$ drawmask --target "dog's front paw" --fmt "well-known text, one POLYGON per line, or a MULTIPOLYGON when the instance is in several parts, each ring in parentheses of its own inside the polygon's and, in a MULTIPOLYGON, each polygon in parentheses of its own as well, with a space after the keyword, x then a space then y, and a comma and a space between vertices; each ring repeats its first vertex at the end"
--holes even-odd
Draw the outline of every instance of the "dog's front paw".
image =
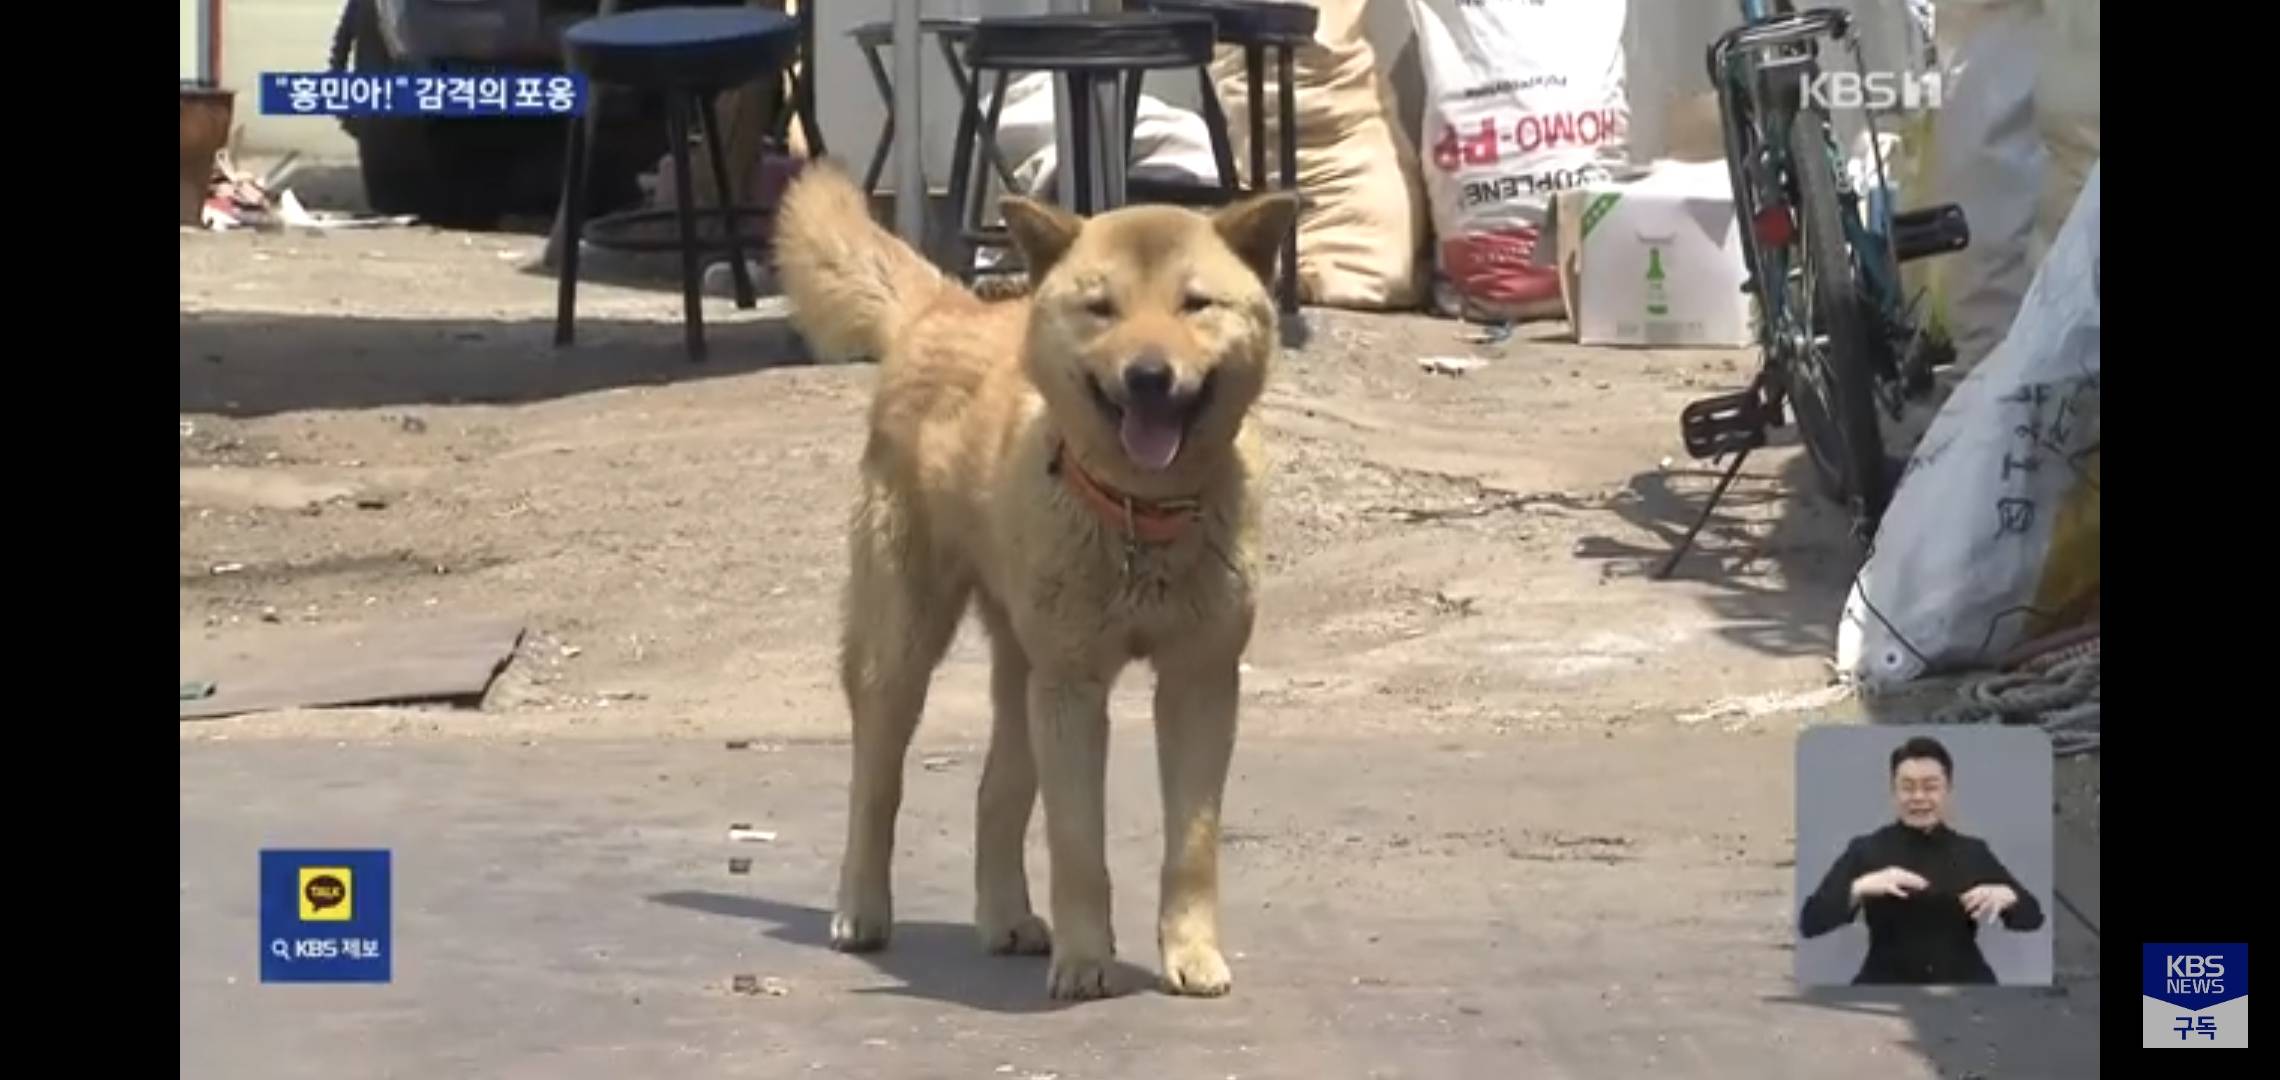
POLYGON ((1056 952, 1052 958, 1048 975, 1049 996, 1057 1000, 1088 1000, 1109 997, 1112 992, 1110 977, 1114 958, 1107 956, 1077 956, 1056 952))
POLYGON ((844 907, 833 915, 830 928, 831 945, 834 949, 844 952, 870 952, 884 947, 888 939, 892 922, 891 910, 884 907, 863 906, 850 909, 844 907))
POLYGON ((1009 921, 1000 922, 987 920, 978 925, 977 929, 986 951, 992 954, 1007 955, 1043 955, 1051 950, 1051 935, 1047 924, 1035 914, 1026 914, 1009 921))
POLYGON ((1185 996, 1216 997, 1226 995, 1231 989, 1232 979, 1231 972, 1220 950, 1209 943, 1192 942, 1165 948, 1163 952, 1163 976, 1170 992, 1185 996))

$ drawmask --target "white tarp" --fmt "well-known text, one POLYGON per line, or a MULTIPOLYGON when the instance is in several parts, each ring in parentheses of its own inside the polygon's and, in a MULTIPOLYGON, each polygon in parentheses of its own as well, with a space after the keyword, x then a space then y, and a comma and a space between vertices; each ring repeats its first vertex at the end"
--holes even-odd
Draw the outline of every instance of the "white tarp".
MULTIPOLYGON (((996 135, 997 145, 1014 168, 1014 176, 1023 194, 1044 195, 1056 182, 1058 151, 1053 75, 1049 72, 1030 72, 1011 79, 996 135)), ((1145 179, 1206 184, 1218 183, 1208 127, 1199 114, 1172 106, 1151 95, 1141 95, 1132 137, 1133 175, 1145 179)), ((986 115, 991 103, 985 92, 978 105, 986 115)), ((994 177, 994 173, 984 168, 976 175, 994 177)), ((1095 123, 1095 138, 1101 137, 1101 124, 1095 123)), ((1111 96, 1103 92, 1102 101, 1104 109, 1111 96)))
POLYGON ((2099 181, 2094 161, 2064 226, 2034 278, 2006 338, 1957 387, 1919 444, 1881 527, 1872 556, 1854 583, 1838 627, 1838 671, 1872 689, 1986 663, 2035 634, 2050 631, 2096 600, 2098 586, 2100 309, 2099 181))
MULTIPOLYGON (((1053 72, 1030 72, 1009 80, 994 142, 1012 168, 1018 194, 1052 198, 1058 182, 1057 165, 1061 139, 1057 124, 1053 72)), ((1144 179, 1209 185, 1219 183, 1207 125, 1198 113, 1171 106, 1151 95, 1141 95, 1131 139, 1131 175, 1144 179)), ((975 181, 1000 182, 985 156, 977 151, 975 181)), ((986 268, 1001 264, 1009 253, 986 248, 977 254, 977 264, 986 268)), ((985 220, 996 220, 995 204, 985 204, 985 220)), ((978 101, 985 117, 991 105, 987 92, 978 101)), ((1102 93, 1100 116, 1113 96, 1102 93)), ((1094 138, 1101 138, 1103 124, 1095 123, 1094 138)))
POLYGON ((2035 226, 2046 157, 2035 127, 2034 104, 2038 49, 2035 0, 1982 0, 1945 6, 1940 35, 1947 40, 1945 93, 1933 126, 1933 161, 1923 203, 1953 202, 1962 208, 1972 235, 1968 248, 1926 265, 1936 295, 1932 310, 1946 326, 1964 369, 1979 362, 2004 339, 2035 271, 2035 226))

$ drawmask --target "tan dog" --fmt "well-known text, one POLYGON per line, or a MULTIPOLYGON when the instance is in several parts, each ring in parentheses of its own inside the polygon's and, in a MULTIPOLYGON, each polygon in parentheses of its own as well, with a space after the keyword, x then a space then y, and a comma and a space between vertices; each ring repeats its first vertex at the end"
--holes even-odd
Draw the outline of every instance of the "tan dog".
POLYGON ((977 798, 976 924, 989 951, 1050 954, 1049 991, 1056 999, 1105 996, 1115 956, 1103 838, 1109 688, 1132 659, 1152 662, 1165 825, 1158 934, 1165 979, 1174 992, 1218 996, 1231 987, 1217 935, 1218 815, 1236 731, 1239 661, 1251 635, 1258 570, 1256 485, 1261 465, 1249 411, 1261 394, 1279 338, 1266 283, 1297 206, 1289 195, 1258 196, 1208 216, 1180 208, 1132 207, 1085 220, 1044 204, 1010 197, 1003 211, 1036 284, 1030 296, 993 303, 974 297, 872 221, 863 195, 835 166, 810 167, 783 198, 777 225, 777 266, 797 324, 821 359, 873 356, 881 362, 852 526, 841 674, 854 725, 850 820, 831 939, 843 951, 883 947, 892 925, 890 865, 906 755, 933 673, 971 601, 993 641, 993 730, 977 798), (1041 786, 1050 856, 1052 932, 1032 911, 1024 865, 1024 835, 1041 786))

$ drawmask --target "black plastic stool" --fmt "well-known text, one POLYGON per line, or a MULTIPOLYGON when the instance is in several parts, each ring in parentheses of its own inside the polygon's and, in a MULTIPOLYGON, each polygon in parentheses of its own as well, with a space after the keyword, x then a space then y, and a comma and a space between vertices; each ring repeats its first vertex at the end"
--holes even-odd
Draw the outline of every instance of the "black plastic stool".
MULTIPOLYGON (((858 27, 849 34, 863 54, 887 113, 862 183, 865 192, 876 196, 892 148, 895 126, 893 84, 880 52, 892 42, 892 21, 878 21, 858 27)), ((961 59, 960 52, 972 36, 978 18, 969 16, 925 17, 920 24, 922 35, 933 35, 962 99, 972 109, 971 76, 961 59)), ((987 150, 1000 180, 1010 188, 1014 183, 1013 168, 992 139, 987 150)), ((995 93, 1004 93, 1005 77, 1001 72, 995 93)))
MULTIPOLYGON (((982 190, 974 190, 976 143, 986 139, 994 145, 1008 75, 1016 72, 1053 71, 1065 80, 1072 109, 1065 119, 1070 136, 1071 159, 1057 164, 1072 171, 1077 191, 1075 213, 1093 214, 1092 181, 1096 87, 1101 80, 1121 81, 1126 108, 1125 139, 1129 149, 1140 84, 1147 71, 1206 67, 1217 43, 1211 18, 1144 14, 987 18, 976 21, 965 54, 972 76, 966 85, 951 174, 951 204, 962 217, 949 268, 962 279, 972 280, 975 247, 1010 248, 1008 229, 984 225, 982 190), (984 72, 997 74, 997 88, 986 117, 981 116, 977 94, 984 72)), ((1222 184, 1232 193, 1238 184, 1231 152, 1217 155, 1222 184)))
MULTIPOLYGON (((1262 107, 1267 52, 1271 49, 1277 60, 1280 188, 1295 193, 1299 191, 1295 110, 1295 49, 1313 42, 1320 14, 1312 5, 1256 0, 1126 0, 1129 10, 1211 17, 1219 44, 1242 47, 1245 62, 1249 127, 1249 190, 1266 191, 1266 114, 1262 107)), ((1297 232, 1295 224, 1284 242, 1277 288, 1278 303, 1289 337, 1303 338, 1298 289, 1297 232)), ((1224 137, 1224 109, 1206 68, 1202 93, 1206 120, 1213 125, 1215 144, 1224 137)), ((1189 202, 1188 192, 1159 190, 1165 185, 1142 184, 1134 199, 1189 202)))
MULTIPOLYGON (((773 136, 780 145, 788 142, 790 126, 795 118, 800 123, 807 145, 808 156, 818 158, 825 156, 827 152, 815 110, 814 62, 816 54, 814 17, 815 1, 802 2, 796 15, 800 29, 798 62, 783 69, 790 83, 792 107, 781 112, 774 120, 773 136)), ((600 0, 597 14, 604 17, 632 10, 665 6, 751 6, 751 0, 718 0, 702 5, 660 3, 656 0, 600 0)), ((785 6, 783 0, 768 0, 778 12, 785 6)))
POLYGON ((815 92, 816 50, 814 21, 816 0, 801 0, 795 16, 799 26, 798 61, 793 70, 793 108, 779 115, 776 134, 779 143, 788 142, 789 125, 795 117, 800 121, 809 158, 823 158, 827 153, 824 138, 816 115, 815 92))
POLYGON ((685 336, 691 361, 705 360, 699 253, 724 249, 730 257, 739 308, 753 308, 758 300, 744 258, 738 219, 765 219, 768 210, 731 206, 729 175, 713 106, 713 96, 729 88, 780 73, 800 45, 800 24, 782 13, 746 8, 666 7, 601 17, 574 24, 563 35, 568 65, 595 83, 664 92, 676 187, 676 206, 670 210, 635 210, 584 221, 584 191, 590 150, 586 125, 572 122, 564 183, 556 345, 572 343, 580 241, 630 251, 680 251, 682 258, 685 336), (723 236, 718 243, 699 241, 689 153, 689 128, 693 120, 704 132, 719 204, 723 236), (679 219, 679 242, 611 236, 615 230, 670 217, 679 219))

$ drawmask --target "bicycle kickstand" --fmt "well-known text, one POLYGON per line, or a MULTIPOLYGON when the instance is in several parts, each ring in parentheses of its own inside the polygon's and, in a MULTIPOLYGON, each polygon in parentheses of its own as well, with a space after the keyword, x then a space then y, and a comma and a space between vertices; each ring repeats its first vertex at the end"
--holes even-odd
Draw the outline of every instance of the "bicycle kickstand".
POLYGON ((1700 513, 1676 547, 1653 576, 1654 580, 1667 580, 1694 544, 1699 533, 1707 524, 1725 494, 1739 473, 1750 452, 1747 448, 1736 451, 1732 462, 1724 472, 1700 513))

